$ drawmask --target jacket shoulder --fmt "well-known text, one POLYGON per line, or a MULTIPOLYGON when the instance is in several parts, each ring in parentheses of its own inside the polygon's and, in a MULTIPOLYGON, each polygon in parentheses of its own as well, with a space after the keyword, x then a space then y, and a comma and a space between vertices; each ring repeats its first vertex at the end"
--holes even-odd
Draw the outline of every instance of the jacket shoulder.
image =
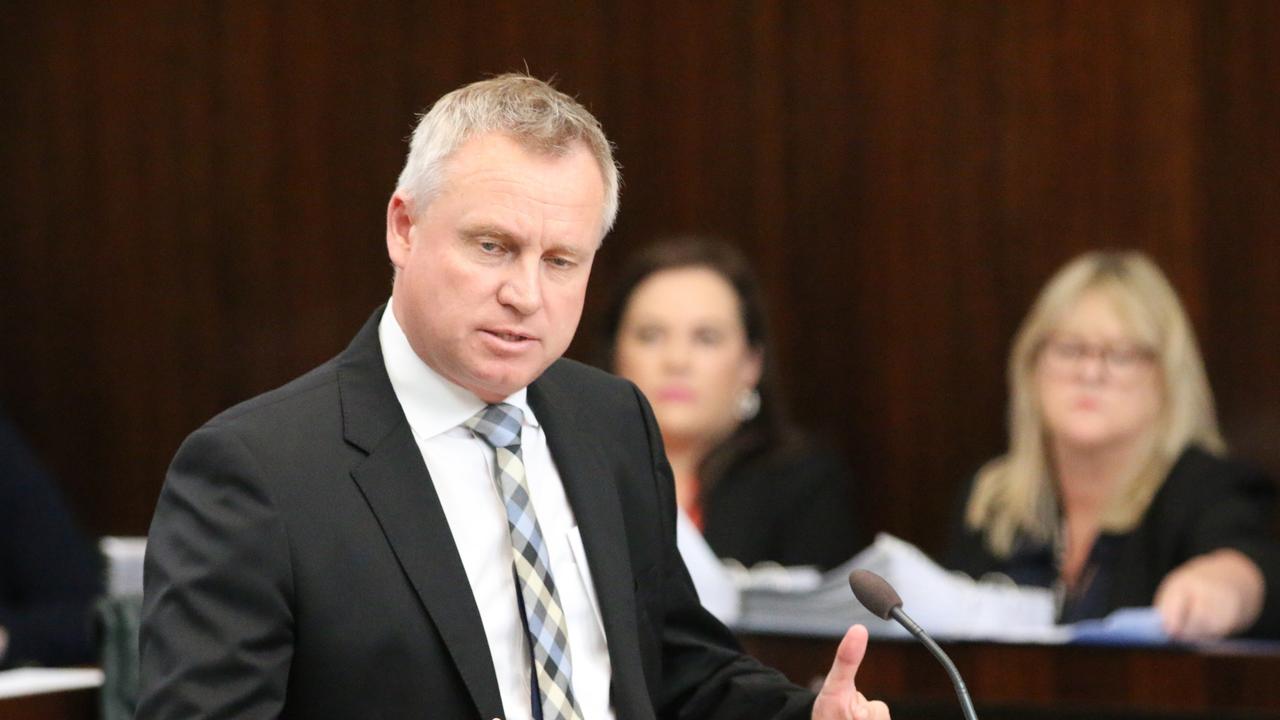
POLYGON ((565 358, 561 358, 551 365, 536 382, 557 392, 571 393, 583 398, 587 398, 604 403, 624 403, 634 408, 635 401, 638 390, 631 382, 593 366, 577 361, 565 358))
POLYGON ((301 424, 306 424, 326 415, 338 416, 337 362, 335 358, 323 364, 281 386, 239 403, 223 411, 206 422, 201 429, 219 428, 237 430, 270 429, 281 430, 301 424))
POLYGON ((1161 494, 1181 498, 1213 496, 1232 491, 1260 491, 1272 487, 1270 481, 1262 471, 1246 463, 1236 459, 1213 454, 1198 446, 1193 445, 1184 450, 1169 472, 1161 489, 1161 494))

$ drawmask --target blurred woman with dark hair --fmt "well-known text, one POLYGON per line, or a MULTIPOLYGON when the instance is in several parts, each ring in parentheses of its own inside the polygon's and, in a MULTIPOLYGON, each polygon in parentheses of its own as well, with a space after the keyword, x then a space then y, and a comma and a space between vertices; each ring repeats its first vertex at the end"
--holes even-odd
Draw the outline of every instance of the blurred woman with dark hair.
POLYGON ((625 269, 605 318, 602 338, 611 370, 637 384, 654 408, 675 478, 678 502, 717 554, 749 566, 764 561, 829 568, 851 557, 857 546, 848 498, 850 476, 844 460, 798 433, 786 418, 771 371, 763 307, 757 283, 744 257, 731 245, 703 238, 685 237, 658 243, 637 253, 625 269))

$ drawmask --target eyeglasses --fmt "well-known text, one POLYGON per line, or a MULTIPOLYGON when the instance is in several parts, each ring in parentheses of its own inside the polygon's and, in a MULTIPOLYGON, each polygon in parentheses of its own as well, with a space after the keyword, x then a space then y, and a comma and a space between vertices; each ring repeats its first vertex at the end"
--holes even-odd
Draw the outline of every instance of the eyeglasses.
POLYGON ((1076 338, 1051 338, 1044 343, 1041 355, 1046 370, 1059 375, 1072 375, 1084 368, 1086 361, 1096 357, 1099 361, 1099 367, 1105 370, 1109 377, 1121 381, 1131 379, 1156 359, 1156 353, 1150 348, 1135 344, 1095 344, 1076 338))

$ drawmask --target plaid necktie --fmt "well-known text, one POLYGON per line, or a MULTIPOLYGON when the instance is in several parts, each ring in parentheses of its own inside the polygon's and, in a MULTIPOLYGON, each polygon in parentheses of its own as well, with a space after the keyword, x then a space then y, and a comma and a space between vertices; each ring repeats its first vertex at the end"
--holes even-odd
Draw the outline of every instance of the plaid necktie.
POLYGON ((503 403, 488 406, 464 423, 495 450, 495 480, 505 505, 513 554, 513 571, 525 616, 525 627, 532 651, 533 671, 541 698, 543 720, 581 720, 581 715, 570 685, 571 669, 565 619, 550 569, 548 554, 529 494, 520 445, 522 413, 519 408, 503 403))

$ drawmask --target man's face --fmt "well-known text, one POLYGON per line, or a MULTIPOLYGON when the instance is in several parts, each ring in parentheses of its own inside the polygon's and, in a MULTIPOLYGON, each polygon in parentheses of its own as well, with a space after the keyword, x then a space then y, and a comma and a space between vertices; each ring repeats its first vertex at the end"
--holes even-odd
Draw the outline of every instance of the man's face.
POLYGON ((503 134, 491 133, 469 139, 448 161, 445 180, 439 192, 425 208, 412 208, 407 198, 397 191, 389 203, 387 240, 390 259, 398 271, 391 296, 396 316, 417 355, 438 373, 488 402, 498 402, 532 382, 567 349, 580 319, 592 260, 601 242, 604 187, 601 170, 584 144, 559 158, 529 151, 503 134))

